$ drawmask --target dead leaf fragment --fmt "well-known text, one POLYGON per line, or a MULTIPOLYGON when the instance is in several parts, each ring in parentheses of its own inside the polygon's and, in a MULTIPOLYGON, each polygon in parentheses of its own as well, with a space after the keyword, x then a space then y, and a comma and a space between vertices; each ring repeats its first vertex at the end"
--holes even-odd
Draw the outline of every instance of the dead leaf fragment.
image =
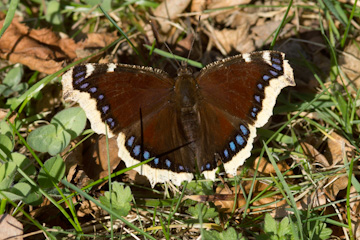
POLYGON ((15 240, 21 240, 23 239, 22 234, 23 236, 23 225, 17 219, 10 215, 6 213, 0 216, 0 240, 10 239, 15 240))
MULTIPOLYGON (((20 63, 25 65, 34 70, 49 74, 53 73, 61 69, 65 59, 71 58, 71 56, 67 56, 58 46, 58 42, 62 40, 49 29, 31 30, 28 27, 14 19, 0 40, 0 57, 8 60, 13 63, 20 63)), ((0 21, 0 29, 3 25, 4 21, 0 21)))
POLYGON ((155 9, 154 14, 157 18, 158 16, 158 21, 160 25, 160 30, 163 32, 167 32, 170 30, 171 26, 168 21, 169 20, 175 19, 178 15, 179 14, 183 12, 189 4, 191 0, 165 0, 155 9), (163 20, 160 19, 165 19, 163 20))
POLYGON ((248 38, 248 34, 249 26, 244 24, 240 26, 233 30, 233 29, 214 30, 214 37, 216 37, 219 42, 224 49, 225 49, 226 53, 229 53, 234 50, 237 52, 241 52, 245 53, 247 52, 251 52, 255 50, 255 46, 250 38, 248 38))

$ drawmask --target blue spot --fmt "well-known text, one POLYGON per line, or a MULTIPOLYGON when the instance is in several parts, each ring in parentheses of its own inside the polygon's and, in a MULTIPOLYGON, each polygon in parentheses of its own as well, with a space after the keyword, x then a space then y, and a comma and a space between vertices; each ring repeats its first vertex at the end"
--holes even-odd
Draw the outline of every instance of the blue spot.
POLYGON ((107 119, 106 120, 107 124, 109 125, 111 129, 113 129, 115 125, 114 119, 113 118, 109 118, 107 119))
POLYGON ((254 119, 256 117, 256 113, 252 112, 251 111, 251 115, 254 119))
POLYGON ((259 95, 255 95, 254 97, 257 102, 258 102, 259 104, 261 99, 259 95))
POLYGON ((263 75, 263 80, 265 81, 267 81, 271 78, 267 75, 263 75))
POLYGON ((259 83, 258 86, 257 84, 258 89, 262 90, 263 89, 263 85, 259 83))
POLYGON ((110 106, 106 105, 102 107, 102 110, 105 115, 108 111, 109 109, 109 107, 110 106))
POLYGON ((204 169, 204 166, 201 166, 201 173, 204 169))
POLYGON ((236 138, 236 140, 239 145, 243 145, 244 143, 245 142, 243 137, 239 135, 237 135, 236 138))
POLYGON ((248 133, 249 133, 247 128, 243 125, 240 125, 240 130, 242 131, 243 135, 248 135, 248 133))
POLYGON ((148 151, 144 151, 143 156, 145 160, 146 160, 150 158, 150 153, 148 151))
POLYGON ((113 118, 109 118, 105 120, 107 121, 106 122, 109 124, 110 128, 113 128, 115 124, 114 119, 113 118))
POLYGON ((274 76, 276 77, 278 74, 278 73, 272 70, 270 70, 270 73, 274 76))
POLYGON ((167 159, 166 158, 165 163, 168 168, 170 168, 171 164, 171 161, 167 159))
POLYGON ((85 83, 81 85, 80 88, 83 89, 87 88, 89 85, 89 83, 85 83))
POLYGON ((103 100, 104 99, 104 95, 102 94, 101 93, 98 97, 99 100, 103 100))
POLYGON ((253 112, 257 112, 259 110, 255 107, 253 107, 253 112))
POLYGON ((229 156, 228 150, 226 149, 225 148, 224 153, 225 157, 228 158, 229 156))
POLYGON ((181 171, 185 170, 184 169, 184 168, 181 164, 179 167, 180 172, 181 171))
POLYGON ((98 90, 97 89, 96 87, 91 87, 89 90, 89 92, 94 93, 98 90))
POLYGON ((274 63, 273 62, 272 66, 279 71, 282 71, 282 67, 281 66, 274 63))
POLYGON ((136 137, 132 136, 128 139, 127 144, 127 146, 131 147, 133 145, 135 138, 136 137))
POLYGON ((279 64, 281 63, 281 60, 277 58, 273 58, 271 59, 273 63, 274 62, 275 62, 279 64))
POLYGON ((236 150, 236 146, 234 142, 232 140, 229 144, 231 150, 234 151, 236 150))
POLYGON ((158 165, 159 163, 159 158, 155 158, 154 161, 155 165, 158 165))
POLYGON ((84 76, 79 78, 75 81, 75 85, 76 85, 80 84, 84 79, 85 81, 85 77, 84 76))
POLYGON ((141 148, 140 145, 136 145, 133 150, 133 153, 136 155, 134 156, 138 156, 140 153, 141 148))
POLYGON ((210 169, 211 166, 210 163, 207 163, 206 165, 206 169, 210 169))
POLYGON ((81 76, 81 75, 85 75, 85 72, 82 71, 75 74, 76 79, 77 78, 81 76))

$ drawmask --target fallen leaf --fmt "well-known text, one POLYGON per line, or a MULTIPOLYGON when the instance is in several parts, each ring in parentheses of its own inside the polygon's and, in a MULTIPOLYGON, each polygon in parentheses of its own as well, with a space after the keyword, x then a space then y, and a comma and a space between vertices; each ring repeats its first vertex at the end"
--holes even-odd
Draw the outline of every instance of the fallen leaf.
POLYGON ((157 18, 158 22, 160 26, 160 30, 165 33, 169 31, 171 29, 171 25, 168 20, 172 20, 178 17, 178 14, 182 13, 187 7, 189 5, 190 1, 191 0, 165 0, 155 9, 154 14, 157 18))
POLYGON ((23 227, 22 223, 12 216, 6 213, 1 215, 0 216, 0 240, 10 239, 15 240, 22 240, 23 238, 23 227))

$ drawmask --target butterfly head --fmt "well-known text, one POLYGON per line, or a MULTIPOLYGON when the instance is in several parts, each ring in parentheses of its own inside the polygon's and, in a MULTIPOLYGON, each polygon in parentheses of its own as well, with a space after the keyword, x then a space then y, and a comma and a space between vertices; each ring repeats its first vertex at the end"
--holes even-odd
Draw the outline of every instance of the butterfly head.
POLYGON ((182 61, 181 63, 181 67, 179 67, 179 69, 177 71, 177 75, 178 77, 185 76, 189 76, 193 74, 193 72, 191 68, 189 68, 186 61, 182 61))

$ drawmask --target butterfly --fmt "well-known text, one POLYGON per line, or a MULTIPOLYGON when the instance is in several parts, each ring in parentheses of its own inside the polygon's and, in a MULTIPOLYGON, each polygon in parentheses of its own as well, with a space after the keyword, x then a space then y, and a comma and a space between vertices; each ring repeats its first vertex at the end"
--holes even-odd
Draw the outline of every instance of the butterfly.
POLYGON ((118 154, 128 167, 150 159, 152 160, 136 168, 139 173, 145 175, 153 186, 159 182, 171 181, 178 186, 183 181, 190 181, 196 172, 201 173, 208 179, 215 179, 215 173, 220 161, 227 173, 235 175, 237 169, 250 156, 257 128, 262 127, 268 120, 272 114, 277 97, 284 87, 295 85, 292 69, 282 52, 274 51, 259 51, 227 58, 207 65, 195 78, 188 67, 183 66, 178 69, 176 78, 172 78, 164 71, 149 67, 121 64, 86 64, 73 67, 63 75, 62 80, 64 98, 78 103, 84 109, 94 131, 99 134, 108 133, 108 137, 116 137, 119 149, 118 154))

